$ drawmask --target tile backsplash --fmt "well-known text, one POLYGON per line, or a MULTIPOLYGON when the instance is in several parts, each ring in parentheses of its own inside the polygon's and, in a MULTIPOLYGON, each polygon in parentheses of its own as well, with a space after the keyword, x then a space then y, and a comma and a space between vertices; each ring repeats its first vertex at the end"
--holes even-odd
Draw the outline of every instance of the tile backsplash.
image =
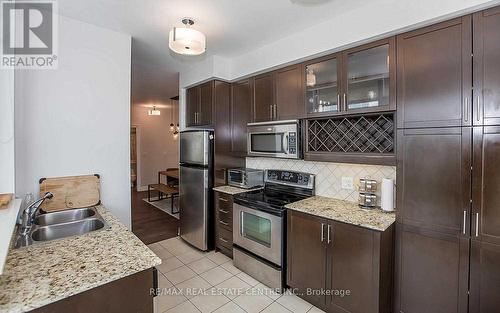
POLYGON ((316 195, 340 199, 354 202, 358 202, 358 192, 359 178, 369 178, 378 181, 378 189, 376 193, 378 197, 378 204, 380 204, 380 185, 383 178, 396 179, 396 166, 387 166, 356 164, 321 162, 298 160, 292 160, 273 158, 251 157, 246 157, 246 168, 269 169, 275 169, 290 170, 311 173, 316 175, 316 195), (352 177, 354 182, 354 190, 350 190, 342 189, 342 177, 352 177))

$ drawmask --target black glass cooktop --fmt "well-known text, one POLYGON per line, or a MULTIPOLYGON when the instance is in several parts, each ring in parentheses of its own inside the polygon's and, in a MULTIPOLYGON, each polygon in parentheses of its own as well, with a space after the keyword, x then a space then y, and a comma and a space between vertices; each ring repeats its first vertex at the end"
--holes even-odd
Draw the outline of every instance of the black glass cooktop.
POLYGON ((234 195, 234 202, 241 205, 248 206, 258 209, 266 211, 270 211, 279 212, 285 210, 284 206, 290 203, 296 202, 304 199, 310 196, 306 195, 303 195, 291 193, 266 188, 261 190, 238 194, 234 195))

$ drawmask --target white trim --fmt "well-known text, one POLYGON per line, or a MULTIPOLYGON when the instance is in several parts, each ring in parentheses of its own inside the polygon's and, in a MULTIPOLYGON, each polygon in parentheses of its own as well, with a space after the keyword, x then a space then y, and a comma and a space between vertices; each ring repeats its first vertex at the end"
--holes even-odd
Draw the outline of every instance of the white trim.
POLYGON ((18 214, 22 201, 21 199, 15 199, 10 203, 8 208, 0 210, 0 275, 2 275, 9 250, 12 236, 14 235, 14 230, 18 214))

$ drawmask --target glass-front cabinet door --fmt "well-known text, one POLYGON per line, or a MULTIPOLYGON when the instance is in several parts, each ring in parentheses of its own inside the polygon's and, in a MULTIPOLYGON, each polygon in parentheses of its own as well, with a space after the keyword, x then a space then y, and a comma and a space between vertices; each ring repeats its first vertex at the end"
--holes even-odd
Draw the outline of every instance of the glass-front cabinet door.
POLYGON ((395 78, 392 74, 395 70, 394 61, 394 39, 389 39, 345 52, 344 57, 344 65, 345 89, 342 96, 344 105, 344 110, 349 111, 377 111, 395 109, 394 92, 394 88, 392 88, 395 78))
POLYGON ((339 77, 340 72, 339 59, 337 56, 333 56, 326 59, 326 58, 306 64, 305 68, 306 92, 306 106, 308 115, 335 113, 340 111, 340 94, 339 77))

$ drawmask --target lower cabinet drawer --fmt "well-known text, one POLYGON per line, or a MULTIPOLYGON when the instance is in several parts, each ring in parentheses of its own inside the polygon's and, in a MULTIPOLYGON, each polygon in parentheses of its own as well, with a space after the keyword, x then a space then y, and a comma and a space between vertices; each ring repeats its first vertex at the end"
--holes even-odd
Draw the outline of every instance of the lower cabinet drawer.
POLYGON ((233 242, 232 237, 233 236, 232 232, 218 226, 216 242, 217 240, 217 246, 221 246, 232 250, 232 246, 233 242))

